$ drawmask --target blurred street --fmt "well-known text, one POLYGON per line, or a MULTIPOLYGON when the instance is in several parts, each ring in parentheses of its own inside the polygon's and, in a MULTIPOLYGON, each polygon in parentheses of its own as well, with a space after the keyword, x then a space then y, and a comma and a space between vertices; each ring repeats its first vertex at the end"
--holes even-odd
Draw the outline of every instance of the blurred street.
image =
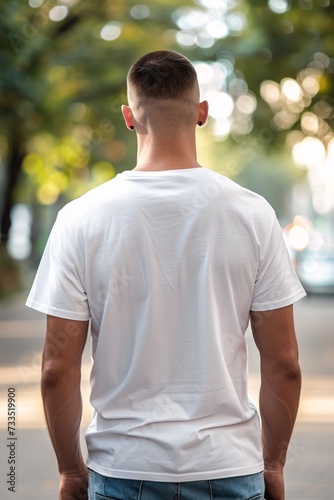
MULTIPOLYGON (((9 301, 0 301, 0 336, 1 342, 0 361, 0 497, 4 500, 15 498, 19 500, 57 500, 58 477, 56 463, 44 422, 39 392, 39 384, 41 353, 44 335, 45 319, 42 315, 24 307, 25 294, 16 296, 9 301), (16 480, 16 495, 7 490, 6 475, 9 471, 7 441, 7 392, 10 387, 15 388, 17 409, 16 480)), ((333 340, 334 308, 334 297, 313 297, 304 299, 295 305, 295 319, 300 348, 300 356, 303 373, 303 390, 298 420, 292 440, 286 468, 286 500, 329 500, 333 499, 334 483, 333 467, 334 459, 334 344, 333 340)), ((250 334, 246 334, 249 347, 250 393, 256 403, 259 383, 258 368, 258 356, 250 334)), ((88 401, 89 387, 88 388, 90 357, 88 344, 85 351, 82 387, 84 403, 83 433, 90 419, 91 412, 88 401)))

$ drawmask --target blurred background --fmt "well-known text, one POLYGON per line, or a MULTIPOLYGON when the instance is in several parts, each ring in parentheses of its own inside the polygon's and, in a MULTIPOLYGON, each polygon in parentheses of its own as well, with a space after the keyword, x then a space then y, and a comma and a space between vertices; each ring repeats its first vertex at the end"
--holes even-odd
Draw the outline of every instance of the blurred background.
MULTIPOLYGON (((45 318, 23 306, 57 211, 66 203, 124 170, 134 168, 136 161, 135 135, 127 131, 121 115, 121 104, 126 103, 126 75, 130 65, 143 54, 152 50, 173 49, 187 56, 195 65, 201 89, 201 98, 209 100, 210 116, 208 124, 197 132, 199 162, 265 197, 275 209, 297 272, 309 295, 295 307, 296 323, 300 344, 304 383, 300 413, 290 451, 287 470, 287 500, 332 499, 334 482, 331 471, 334 457, 334 349, 333 345, 334 301, 334 2, 329 0, 152 0, 141 3, 127 0, 93 2, 86 0, 2 0, 0 7, 0 280, 0 403, 0 489, 2 498, 10 498, 6 483, 7 457, 6 444, 6 400, 8 386, 17 388, 19 430, 17 496, 26 500, 57 499, 57 470, 43 419, 38 386, 45 318)), ((250 371, 250 389, 256 401, 258 385, 258 359, 249 333, 250 371)), ((88 401, 89 345, 84 358, 83 390, 85 402, 84 424, 89 423, 90 411, 88 401)))

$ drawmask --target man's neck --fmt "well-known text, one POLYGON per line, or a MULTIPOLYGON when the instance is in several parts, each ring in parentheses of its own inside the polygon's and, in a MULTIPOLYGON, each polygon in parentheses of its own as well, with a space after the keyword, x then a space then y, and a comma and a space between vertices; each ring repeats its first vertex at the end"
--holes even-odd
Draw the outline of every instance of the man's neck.
POLYGON ((133 170, 140 171, 148 171, 146 172, 152 171, 152 172, 156 171, 179 170, 184 170, 192 168, 201 168, 201 166, 198 162, 192 163, 182 163, 176 160, 174 161, 171 159, 170 161, 166 160, 158 162, 153 160, 147 163, 137 163, 133 170))
POLYGON ((174 170, 179 169, 198 168, 202 166, 197 162, 195 141, 184 142, 175 140, 176 141, 152 140, 142 140, 138 137, 138 145, 137 164, 134 170, 149 171, 174 170))

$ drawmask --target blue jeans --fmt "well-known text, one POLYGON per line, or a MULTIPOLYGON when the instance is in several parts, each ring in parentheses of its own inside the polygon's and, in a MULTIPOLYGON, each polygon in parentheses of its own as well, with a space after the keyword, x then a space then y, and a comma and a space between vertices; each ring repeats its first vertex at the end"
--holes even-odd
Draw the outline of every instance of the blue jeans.
POLYGON ((264 482, 263 473, 249 475, 231 478, 185 482, 162 482, 134 480, 112 478, 103 476, 89 469, 89 500, 264 500, 264 482))

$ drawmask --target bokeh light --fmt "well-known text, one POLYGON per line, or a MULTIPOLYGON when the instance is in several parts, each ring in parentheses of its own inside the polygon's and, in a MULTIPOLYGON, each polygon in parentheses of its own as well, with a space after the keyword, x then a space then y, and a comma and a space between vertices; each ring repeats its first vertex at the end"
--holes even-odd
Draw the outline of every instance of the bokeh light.
POLYGON ((49 19, 55 22, 59 22, 65 19, 67 16, 69 12, 68 7, 67 7, 63 5, 57 5, 53 7, 52 7, 49 12, 49 19))
POLYGON ((305 134, 314 135, 318 133, 319 129, 319 120, 316 114, 315 114, 311 112, 307 112, 302 115, 301 122, 301 126, 302 130, 305 134))
POLYGON ((213 118, 218 120, 222 118, 226 118, 230 117, 233 112, 234 106, 234 102, 231 96, 225 92, 209 91, 203 97, 208 101, 209 105, 209 115, 213 118))
POLYGON ((43 4, 44 0, 29 0, 29 6, 33 8, 38 8, 43 4))
POLYGON ((302 167, 306 167, 321 163, 325 158, 326 154, 326 150, 324 144, 320 139, 312 137, 305 137, 302 141, 295 144, 292 149, 292 155, 294 160, 297 165, 302 167))
POLYGON ((301 100, 303 96, 303 94, 302 90, 297 81, 291 78, 284 78, 281 83, 281 87, 283 96, 285 97, 287 101, 293 102, 297 102, 301 100))
POLYGON ((287 225, 284 230, 285 237, 287 241, 289 246, 294 250, 298 251, 302 251, 306 249, 310 243, 312 228, 313 230, 312 223, 307 217, 300 215, 294 216, 293 223, 287 225))
POLYGON ((232 1, 214 0, 198 0, 197 3, 203 8, 191 7, 181 7, 173 13, 172 18, 179 30, 176 34, 175 38, 177 43, 182 47, 192 47, 196 46, 205 49, 212 48, 216 41, 232 36, 237 36, 247 29, 248 22, 245 14, 241 11, 235 10, 236 3, 232 1))
POLYGON ((274 81, 266 80, 262 82, 260 89, 260 93, 262 98, 268 103, 272 105, 281 101, 281 92, 280 85, 274 81))
POLYGON ((281 14, 285 13, 289 8, 289 4, 287 0, 269 0, 268 2, 268 6, 274 13, 281 14))
POLYGON ((104 25, 100 32, 100 36, 103 40, 107 41, 111 41, 115 40, 120 36, 122 31, 122 27, 121 23, 115 22, 111 22, 104 25))
POLYGON ((257 102, 256 97, 252 94, 248 93, 248 94, 241 95, 237 98, 236 103, 236 107, 239 112, 245 114, 250 115, 254 113, 256 109, 257 105, 257 102))
POLYGON ((134 5, 130 10, 130 14, 134 19, 141 20, 146 18, 150 16, 151 11, 149 7, 147 5, 141 4, 136 4, 138 5, 134 5))

